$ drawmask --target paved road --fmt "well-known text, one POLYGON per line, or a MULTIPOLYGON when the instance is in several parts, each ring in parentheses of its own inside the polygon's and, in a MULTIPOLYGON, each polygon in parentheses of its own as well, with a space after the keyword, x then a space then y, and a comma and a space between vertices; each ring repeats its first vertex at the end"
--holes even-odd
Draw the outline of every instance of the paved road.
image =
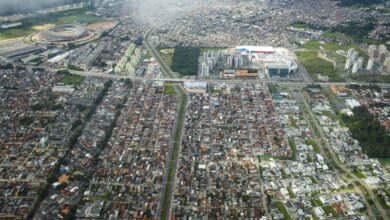
MULTIPOLYGON (((272 80, 265 80, 233 79, 229 80, 217 79, 188 79, 170 78, 175 77, 175 73, 173 71, 165 70, 165 68, 162 68, 162 71, 166 73, 170 77, 159 78, 137 77, 122 75, 107 74, 98 72, 68 70, 73 74, 84 76, 98 77, 114 79, 126 79, 128 78, 132 80, 143 81, 151 81, 174 82, 182 83, 185 82, 205 82, 213 84, 238 84, 255 83, 253 82, 260 83, 275 83, 281 86, 292 87, 304 87, 315 84, 315 85, 319 85, 324 87, 332 85, 346 86, 352 84, 347 82, 320 82, 316 83, 304 82, 282 81, 272 80)), ((390 83, 352 83, 358 85, 376 85, 383 88, 390 88, 390 83)), ((56 68, 51 70, 56 71, 56 68)), ((158 60, 158 58, 155 59, 158 60)))
POLYGON ((368 195, 374 204, 374 206, 379 212, 383 220, 389 220, 388 216, 387 216, 386 212, 380 204, 376 197, 369 186, 365 185, 367 184, 359 178, 354 175, 346 166, 345 164, 340 162, 339 158, 336 155, 327 139, 325 134, 321 126, 319 125, 317 120, 309 105, 306 100, 302 95, 301 93, 297 98, 304 106, 307 110, 309 115, 308 116, 317 128, 318 131, 324 144, 321 146, 325 146, 329 154, 327 154, 323 151, 322 151, 327 158, 327 160, 332 161, 335 165, 337 169, 344 172, 349 176, 352 178, 353 182, 358 184, 360 186, 366 191, 367 191, 368 195))
MULTIPOLYGON (((258 177, 260 185, 261 195, 262 193, 263 206, 267 219, 272 219, 272 217, 269 211, 269 205, 267 199, 266 192, 265 194, 265 189, 263 181, 261 177, 261 169, 260 165, 259 160, 253 151, 253 148, 251 148, 251 152, 253 160, 256 161, 256 168, 258 173, 258 177)), ((244 101, 243 100, 242 93, 240 93, 240 99, 241 105, 240 107, 243 114, 242 114, 245 119, 246 127, 247 131, 247 135, 248 141, 249 139, 252 144, 253 136, 252 138, 252 133, 250 132, 250 128, 248 120, 247 114, 243 105, 244 101)), ((233 207, 228 207, 231 208, 233 207)))
MULTIPOLYGON (((165 212, 165 216, 160 215, 161 219, 170 219, 171 214, 171 210, 173 199, 173 195, 176 175, 177 173, 179 156, 181 151, 181 144, 182 138, 184 134, 184 124, 185 118, 188 102, 188 97, 186 92, 183 87, 179 84, 175 84, 174 87, 177 93, 180 97, 180 104, 178 107, 178 113, 175 122, 174 130, 171 148, 169 151, 169 159, 167 170, 167 175, 169 178, 170 167, 173 162, 174 171, 171 179, 165 178, 164 189, 165 191, 168 183, 170 187, 169 192, 169 201, 166 210, 161 210, 161 213, 165 212)), ((164 81, 173 81, 177 82, 176 75, 170 68, 162 58, 158 52, 149 42, 149 36, 152 30, 151 28, 144 36, 144 44, 148 50, 157 61, 162 71, 163 75, 172 78, 169 80, 164 81)), ((165 201, 168 198, 165 198, 165 193, 160 203, 165 201)), ((163 203, 158 206, 162 207, 163 203)))

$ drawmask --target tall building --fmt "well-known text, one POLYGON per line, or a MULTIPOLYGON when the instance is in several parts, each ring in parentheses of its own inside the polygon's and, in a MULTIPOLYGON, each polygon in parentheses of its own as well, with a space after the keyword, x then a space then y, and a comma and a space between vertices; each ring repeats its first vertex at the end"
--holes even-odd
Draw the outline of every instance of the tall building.
POLYGON ((354 48, 350 48, 347 53, 347 57, 349 58, 353 56, 352 55, 355 51, 355 49, 354 48))
POLYGON ((375 62, 373 58, 370 58, 368 61, 367 66, 367 70, 372 70, 373 66, 374 66, 374 62, 375 62))
POLYGON ((358 61, 359 67, 359 69, 363 67, 364 57, 359 57, 357 61, 358 61))
MULTIPOLYGON (((204 53, 203 52, 202 60, 201 58, 200 63, 199 74, 203 76, 208 76, 213 73, 218 69, 218 65, 224 62, 223 57, 224 59, 223 52, 221 51, 208 51, 204 53)), ((234 63, 234 57, 228 57, 228 61, 229 65, 233 63, 234 63)))
POLYGON ((347 56, 347 58, 351 59, 352 61, 356 61, 358 58, 358 53, 354 48, 350 48, 348 51, 347 56))
POLYGON ((201 72, 202 76, 209 76, 210 75, 209 66, 208 64, 204 63, 202 63, 202 65, 201 72))
POLYGON ((387 66, 390 65, 390 55, 386 57, 384 61, 383 65, 387 66))
POLYGON ((356 61, 353 63, 352 72, 353 73, 357 73, 359 69, 359 63, 360 62, 356 61))
POLYGON ((353 63, 353 61, 349 58, 346 59, 345 69, 348 70, 350 69, 353 63))
POLYGON ((379 50, 377 46, 375 45, 369 45, 368 52, 369 57, 372 58, 377 58, 379 54, 379 50))
POLYGON ((266 70, 270 78, 271 77, 288 77, 290 72, 289 66, 285 64, 281 64, 271 63, 273 64, 269 64, 266 66, 266 70))
POLYGON ((378 48, 380 53, 385 52, 387 52, 387 50, 386 46, 382 44, 381 46, 380 44, 378 48))
POLYGON ((233 67, 234 61, 234 56, 229 56, 227 59, 227 63, 229 67, 233 67))
POLYGON ((378 59, 381 63, 384 62, 385 59, 387 55, 387 51, 381 51, 380 53, 379 51, 378 59))

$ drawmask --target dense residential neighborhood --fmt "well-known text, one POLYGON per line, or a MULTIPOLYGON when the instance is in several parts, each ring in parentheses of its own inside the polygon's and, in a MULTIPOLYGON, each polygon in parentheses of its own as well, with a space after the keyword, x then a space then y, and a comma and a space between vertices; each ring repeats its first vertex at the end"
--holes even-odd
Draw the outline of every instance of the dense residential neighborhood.
POLYGON ((390 2, 385 0, 322 0, 198 0, 74 0, 13 1, 0 2, 0 219, 64 220, 69 219, 132 219, 136 220, 247 219, 251 220, 296 219, 390 219, 390 2))

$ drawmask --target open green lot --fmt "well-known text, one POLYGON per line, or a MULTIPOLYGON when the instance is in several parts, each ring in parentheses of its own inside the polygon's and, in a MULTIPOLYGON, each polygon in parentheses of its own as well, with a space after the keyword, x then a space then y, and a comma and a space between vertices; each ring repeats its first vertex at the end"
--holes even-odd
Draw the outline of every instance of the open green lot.
POLYGON ((361 179, 365 179, 366 177, 361 171, 357 171, 357 170, 353 172, 354 175, 361 179))
POLYGON ((59 82, 61 83, 73 85, 80 85, 83 81, 85 78, 86 77, 72 74, 69 74, 65 75, 63 79, 59 82))
MULTIPOLYGON (((345 60, 346 58, 335 52, 339 50, 344 50, 346 53, 350 48, 354 48, 358 53, 359 51, 359 56, 365 57, 364 58, 367 63, 368 56, 366 52, 361 49, 360 48, 358 44, 338 45, 339 44, 327 43, 322 44, 318 41, 309 41, 302 47, 308 50, 321 51, 321 46, 327 54, 329 58, 334 60, 343 67, 344 67, 345 60)), ((348 36, 341 33, 327 33, 323 35, 325 35, 329 36, 348 37, 348 36)))
POLYGON ((353 38, 342 33, 338 32, 328 32, 324 34, 321 36, 329 37, 333 37, 337 39, 344 40, 353 40, 353 38))
POLYGON ((169 95, 175 95, 176 93, 174 86, 170 84, 166 84, 164 90, 164 94, 169 95))
POLYGON ((338 82, 343 80, 339 73, 335 70, 333 64, 327 60, 323 59, 318 56, 318 52, 314 51, 297 51, 296 54, 301 61, 308 72, 313 79, 318 80, 318 78, 317 74, 320 74, 324 76, 328 76, 330 81, 338 82))
POLYGON ((14 28, 10 29, 0 30, 0 40, 5 40, 14 38, 23 37, 27 36, 37 31, 32 28, 36 25, 41 25, 49 23, 58 26, 72 23, 76 22, 85 24, 89 24, 98 22, 107 21, 108 19, 91 15, 86 14, 87 9, 78 9, 69 11, 61 12, 29 18, 22 20, 22 26, 18 28, 14 28))
POLYGON ((316 140, 310 139, 306 139, 305 142, 307 145, 311 145, 312 146, 314 151, 319 154, 320 152, 320 150, 316 142, 314 141, 316 140))
POLYGON ((293 138, 289 138, 288 141, 289 144, 291 148, 293 154, 292 157, 295 158, 295 156, 297 153, 297 147, 295 142, 293 138))
POLYGON ((291 27, 292 27, 296 29, 321 29, 323 28, 310 24, 306 23, 302 21, 297 21, 293 23, 292 22, 291 27))
POLYGON ((208 51, 216 51, 225 50, 229 48, 217 47, 203 47, 205 48, 200 48, 200 52, 202 56, 203 54, 204 53, 208 51))
POLYGON ((158 49, 158 51, 160 55, 165 62, 170 68, 172 65, 172 61, 174 52, 174 48, 162 48, 158 49))
POLYGON ((327 215, 333 215, 331 216, 335 217, 337 216, 337 212, 330 206, 326 206, 322 207, 322 208, 327 215))
POLYGON ((22 37, 27 36, 35 32, 35 30, 31 28, 25 27, 26 28, 11 29, 1 30, 0 33, 0 41, 9 39, 22 37))
POLYGON ((352 80, 359 81, 375 83, 390 83, 390 75, 381 75, 375 74, 377 75, 359 74, 354 74, 356 75, 352 75, 351 78, 352 80))
MULTIPOLYGON (((365 57, 368 57, 368 55, 360 48, 358 44, 338 45, 339 44, 330 43, 326 43, 322 44, 318 41, 308 41, 303 47, 306 49, 310 50, 314 50, 319 51, 321 46, 327 51, 333 51, 342 50, 347 51, 351 48, 353 48, 360 53, 358 54, 365 57)), ((323 35, 334 36, 343 36, 347 37, 347 36, 340 33, 327 33, 323 35)))
POLYGON ((174 182, 175 174, 175 163, 178 159, 180 149, 180 145, 182 134, 185 118, 188 101, 188 97, 183 89, 177 86, 181 100, 177 121, 177 125, 174 134, 174 142, 172 147, 172 151, 170 157, 169 164, 168 173, 165 186, 164 195, 162 203, 161 219, 169 219, 168 212, 169 212, 168 208, 169 208, 170 197, 172 190, 172 183, 174 182))
POLYGON ((279 201, 275 203, 276 207, 280 210, 279 211, 283 213, 284 217, 284 219, 290 220, 292 219, 288 211, 285 206, 282 202, 279 201))

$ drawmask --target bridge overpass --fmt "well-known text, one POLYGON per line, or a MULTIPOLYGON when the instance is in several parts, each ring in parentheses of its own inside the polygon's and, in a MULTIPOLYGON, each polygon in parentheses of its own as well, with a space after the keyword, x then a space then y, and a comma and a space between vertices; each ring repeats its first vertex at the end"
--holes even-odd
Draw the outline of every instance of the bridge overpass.
MULTIPOLYGON (((143 77, 123 75, 118 75, 102 73, 103 72, 81 71, 69 70, 70 73, 82 76, 91 77, 98 77, 112 79, 129 79, 137 81, 154 82, 152 81, 161 82, 171 82, 175 83, 194 82, 205 82, 213 84, 235 84, 258 83, 277 84, 281 86, 292 87, 305 87, 309 85, 314 85, 312 84, 323 86, 323 87, 333 85, 342 85, 346 86, 351 84, 364 85, 376 85, 383 88, 390 88, 390 83, 360 83, 338 82, 319 82, 315 83, 309 82, 282 81, 278 80, 256 79, 257 80, 249 79, 197 79, 175 78, 165 77, 161 78, 143 77)), ((52 70, 56 71, 55 69, 52 70)))

